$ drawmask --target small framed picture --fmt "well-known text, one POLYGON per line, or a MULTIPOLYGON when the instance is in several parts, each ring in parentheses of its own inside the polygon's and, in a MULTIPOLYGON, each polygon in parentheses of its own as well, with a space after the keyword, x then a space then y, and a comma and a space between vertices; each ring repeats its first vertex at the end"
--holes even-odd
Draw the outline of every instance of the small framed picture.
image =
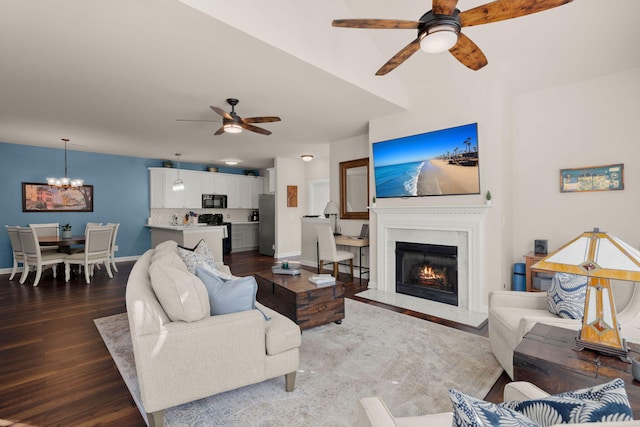
POLYGON ((22 202, 23 212, 93 212, 93 185, 85 185, 78 187, 57 187, 42 183, 26 183, 22 182, 22 202))
POLYGON ((576 192, 599 191, 620 190, 624 189, 624 164, 609 165, 590 167, 566 169, 560 170, 560 188, 561 192, 576 192))

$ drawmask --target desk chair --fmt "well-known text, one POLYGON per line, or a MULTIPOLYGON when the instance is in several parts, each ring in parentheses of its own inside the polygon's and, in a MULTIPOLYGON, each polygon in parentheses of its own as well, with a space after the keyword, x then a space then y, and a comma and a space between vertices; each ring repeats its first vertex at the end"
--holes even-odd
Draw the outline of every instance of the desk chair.
POLYGON ((319 270, 322 272, 325 261, 333 263, 333 275, 337 280, 339 271, 338 268, 339 262, 349 260, 350 262, 350 275, 353 280, 353 263, 354 253, 342 250, 337 250, 332 228, 329 226, 316 226, 318 240, 319 270))
POLYGON ((22 227, 16 226, 8 226, 4 225, 8 233, 12 249, 13 255, 13 266, 11 274, 9 280, 13 279, 20 265, 22 265, 22 269, 24 269, 24 255, 18 231, 22 227))
POLYGON ((55 252, 49 251, 43 252, 41 250, 35 228, 29 227, 19 228, 18 231, 24 255, 24 262, 23 273, 20 280, 20 284, 24 283, 29 275, 29 266, 35 266, 36 274, 33 285, 34 287, 38 285, 42 272, 43 268, 51 267, 53 272, 53 277, 56 278, 56 265, 60 263, 64 262, 65 254, 60 252, 55 252))

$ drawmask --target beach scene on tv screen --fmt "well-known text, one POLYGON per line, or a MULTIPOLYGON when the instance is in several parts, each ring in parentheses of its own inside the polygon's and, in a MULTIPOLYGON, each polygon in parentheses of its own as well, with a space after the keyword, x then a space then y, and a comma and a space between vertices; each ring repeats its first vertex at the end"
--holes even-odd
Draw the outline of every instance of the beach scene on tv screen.
POLYGON ((374 143, 372 147, 376 190, 376 195, 378 198, 446 195, 479 194, 479 164, 477 130, 477 123, 374 143))

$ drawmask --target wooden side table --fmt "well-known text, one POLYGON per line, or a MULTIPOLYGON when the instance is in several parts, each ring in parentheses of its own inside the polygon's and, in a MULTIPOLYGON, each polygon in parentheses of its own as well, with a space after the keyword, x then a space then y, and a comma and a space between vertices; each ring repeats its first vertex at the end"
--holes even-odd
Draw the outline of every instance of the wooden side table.
MULTIPOLYGON (((620 378, 624 381, 635 419, 640 419, 640 382, 634 380, 631 371, 631 364, 625 362, 614 356, 606 356, 589 349, 579 351, 573 350, 578 331, 538 323, 529 331, 515 349, 513 358, 514 366, 514 380, 531 382, 551 394, 579 389, 605 383, 616 378, 620 378)), ((640 353, 640 346, 629 343, 629 358, 639 357, 640 353)))
POLYGON ((541 291, 533 288, 533 274, 535 274, 535 270, 532 271, 531 266, 543 258, 547 256, 543 254, 536 254, 532 251, 524 255, 526 268, 525 273, 526 271, 526 279, 525 277, 526 285, 526 292, 537 291, 541 291))

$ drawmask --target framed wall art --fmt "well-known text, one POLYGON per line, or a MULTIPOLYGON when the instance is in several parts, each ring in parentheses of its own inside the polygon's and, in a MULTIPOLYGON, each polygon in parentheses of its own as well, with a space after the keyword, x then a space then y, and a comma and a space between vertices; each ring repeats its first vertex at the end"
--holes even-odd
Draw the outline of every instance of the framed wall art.
POLYGON ((561 192, 576 192, 597 191, 624 190, 624 173, 623 164, 613 164, 611 165, 566 169, 560 170, 560 188, 561 192))
POLYGON ((293 185, 288 185, 287 188, 287 207, 296 207, 298 206, 297 193, 298 187, 293 185))
POLYGON ((23 212, 93 212, 93 185, 84 185, 80 187, 57 187, 42 183, 26 183, 22 182, 22 202, 23 212))

